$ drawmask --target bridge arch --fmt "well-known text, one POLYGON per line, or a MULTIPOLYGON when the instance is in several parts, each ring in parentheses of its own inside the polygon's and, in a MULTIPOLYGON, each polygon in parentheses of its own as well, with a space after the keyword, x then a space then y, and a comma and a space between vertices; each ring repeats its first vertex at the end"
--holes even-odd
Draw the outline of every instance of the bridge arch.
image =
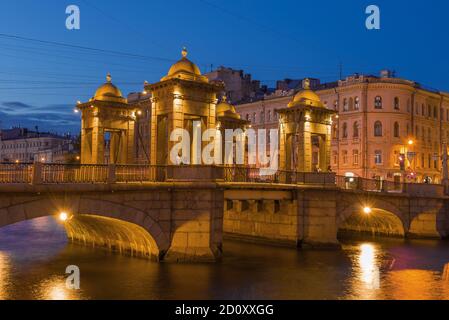
POLYGON ((379 200, 370 202, 352 201, 351 203, 341 207, 337 214, 337 227, 339 235, 346 232, 353 232, 377 235, 395 236, 404 237, 407 233, 407 219, 397 206, 387 201, 379 200))
POLYGON ((56 215, 63 211, 68 213, 69 218, 64 224, 69 239, 112 249, 137 255, 147 256, 157 260, 162 259, 170 246, 169 236, 162 229, 156 218, 152 216, 143 210, 118 203, 101 199, 64 196, 66 197, 48 198, 36 197, 0 207, 0 227, 40 217, 56 215))

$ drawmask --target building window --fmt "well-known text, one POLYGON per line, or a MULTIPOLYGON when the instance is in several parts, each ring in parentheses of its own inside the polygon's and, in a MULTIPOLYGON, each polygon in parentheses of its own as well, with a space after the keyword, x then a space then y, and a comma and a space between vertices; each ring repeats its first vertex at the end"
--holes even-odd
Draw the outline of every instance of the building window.
POLYGON ((345 139, 348 137, 347 127, 347 123, 345 122, 344 121, 342 128, 342 138, 345 139))
POLYGON ((338 129, 336 124, 334 124, 333 127, 333 139, 337 139, 338 137, 338 129))
POLYGON ((394 154, 394 164, 395 166, 399 166, 400 164, 400 158, 399 160, 400 156, 399 153, 396 149, 393 154, 394 154))
POLYGON ((347 150, 343 150, 342 155, 343 155, 342 158, 342 162, 345 166, 347 164, 348 160, 348 152, 347 150))
POLYGON ((343 101, 343 111, 348 111, 349 109, 348 100, 345 98, 343 101))
POLYGON ((408 99, 407 102, 407 111, 409 114, 411 110, 409 109, 411 109, 410 104, 410 99, 408 99))
POLYGON ((394 124, 394 136, 395 138, 399 138, 400 136, 399 128, 400 130, 399 124, 400 123, 396 122, 394 124))
POLYGON ((375 150, 374 161, 376 165, 378 165, 382 164, 382 151, 380 150, 375 150))
POLYGON ((336 166, 338 163, 338 153, 335 151, 333 151, 333 164, 336 166))
POLYGON ((354 149, 353 152, 353 165, 356 165, 354 166, 358 165, 359 161, 359 153, 357 149, 354 149))
POLYGON ((395 110, 399 110, 400 108, 400 101, 398 97, 395 97, 394 100, 394 108, 395 110))
POLYGON ((359 126, 357 121, 353 123, 353 138, 358 138, 359 136, 359 126))
POLYGON ((334 110, 338 110, 338 100, 335 100, 334 103, 334 110))
POLYGON ((432 108, 429 104, 428 107, 428 117, 432 117, 432 108))
POLYGON ((261 111, 260 114, 260 123, 264 123, 265 121, 265 115, 264 111, 261 111))
POLYGON ((438 119, 438 111, 436 106, 434 106, 434 118, 437 119, 438 119))
POLYGON ((382 97, 378 96, 376 96, 375 99, 374 106, 375 104, 375 109, 382 109, 382 97))
POLYGON ((267 118, 269 119, 267 119, 270 123, 271 119, 271 110, 269 110, 268 113, 267 118))
POLYGON ((353 107, 354 102, 353 104, 353 98, 351 98, 353 97, 349 98, 349 110, 352 111, 354 110, 354 105, 353 107))
POLYGON ((254 111, 253 116, 253 123, 256 123, 256 114, 254 111))
POLYGON ((430 169, 431 168, 431 164, 432 158, 431 154, 428 154, 428 168, 430 169))
POLYGON ((360 108, 360 99, 359 97, 355 97, 354 104, 354 110, 359 110, 360 108))
POLYGON ((382 123, 380 121, 376 121, 374 125, 374 136, 377 137, 382 137, 382 123))
POLYGON ((422 116, 425 116, 425 106, 423 103, 421 108, 422 110, 421 114, 422 112, 422 116))

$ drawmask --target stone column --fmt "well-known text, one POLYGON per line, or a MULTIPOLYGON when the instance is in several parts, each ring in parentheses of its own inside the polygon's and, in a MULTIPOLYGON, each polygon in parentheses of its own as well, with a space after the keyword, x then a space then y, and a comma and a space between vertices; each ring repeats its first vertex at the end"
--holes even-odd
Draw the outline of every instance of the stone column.
POLYGON ((82 129, 81 136, 81 151, 80 149, 81 155, 81 163, 84 164, 88 164, 92 163, 92 130, 90 129, 82 129))
POLYGON ((104 129, 99 127, 94 127, 92 131, 92 154, 91 163, 94 164, 103 164, 104 162, 104 129))

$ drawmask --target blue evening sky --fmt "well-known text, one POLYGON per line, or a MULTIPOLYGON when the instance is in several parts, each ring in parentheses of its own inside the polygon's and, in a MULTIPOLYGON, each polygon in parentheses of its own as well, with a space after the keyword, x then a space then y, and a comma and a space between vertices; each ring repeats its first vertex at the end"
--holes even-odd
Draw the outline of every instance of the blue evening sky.
POLYGON ((187 46, 190 59, 199 65, 203 72, 220 65, 242 69, 272 87, 277 79, 312 77, 320 78, 323 82, 337 80, 341 61, 344 75, 356 72, 377 74, 381 68, 395 69, 398 76, 413 80, 443 91, 449 91, 449 18, 449 2, 445 0, 419 1, 369 1, 235 0, 70 0, 2 0, 0 6, 0 125, 5 128, 17 125, 32 127, 39 125, 40 130, 78 131, 79 116, 72 113, 77 100, 85 101, 91 97, 98 86, 104 82, 106 73, 111 72, 113 79, 125 95, 130 92, 142 90, 143 81, 155 82, 165 75, 171 64, 179 58, 182 46, 187 46), (379 5, 381 12, 381 31, 368 31, 365 27, 365 8, 371 4, 379 5), (65 8, 71 4, 78 5, 81 11, 81 30, 70 31, 65 28, 65 8), (95 51, 15 38, 11 36, 89 47, 108 51, 95 51))

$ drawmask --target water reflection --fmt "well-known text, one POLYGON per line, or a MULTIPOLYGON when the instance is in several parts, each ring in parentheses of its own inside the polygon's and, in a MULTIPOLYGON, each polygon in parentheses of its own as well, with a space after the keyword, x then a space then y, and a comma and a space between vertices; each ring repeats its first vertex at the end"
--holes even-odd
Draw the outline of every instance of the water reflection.
POLYGON ((215 264, 158 264, 143 259, 131 258, 67 243, 60 225, 50 218, 0 229, 0 299, 45 299, 52 300, 81 299, 449 299, 449 242, 423 241, 386 240, 357 242, 351 241, 344 242, 342 251, 304 251, 229 241, 225 241, 223 261, 215 264), (81 290, 66 289, 66 277, 65 270, 68 265, 78 265, 81 271, 81 290))
POLYGON ((4 253, 0 251, 0 300, 2 300, 7 299, 8 295, 8 288, 10 271, 10 267, 9 260, 8 256, 4 253))
POLYGON ((372 244, 362 244, 360 247, 359 265, 360 275, 361 281, 365 284, 367 289, 378 289, 380 285, 380 277, 378 261, 376 259, 376 247, 372 244))
POLYGON ((65 279, 57 276, 53 276, 43 281, 38 285, 38 289, 36 293, 38 299, 45 300, 71 300, 80 298, 79 291, 68 289, 66 286, 65 279))

